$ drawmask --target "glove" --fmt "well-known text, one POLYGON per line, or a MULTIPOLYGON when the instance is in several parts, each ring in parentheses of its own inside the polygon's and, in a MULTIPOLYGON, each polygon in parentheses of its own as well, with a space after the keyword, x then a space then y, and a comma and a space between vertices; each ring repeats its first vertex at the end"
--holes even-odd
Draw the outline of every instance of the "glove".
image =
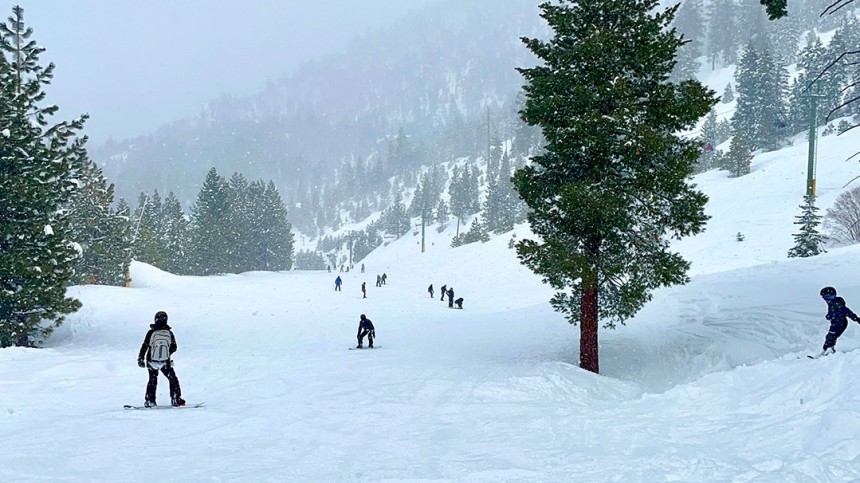
POLYGON ((138 366, 142 368, 146 368, 145 363, 143 359, 138 359, 138 366))

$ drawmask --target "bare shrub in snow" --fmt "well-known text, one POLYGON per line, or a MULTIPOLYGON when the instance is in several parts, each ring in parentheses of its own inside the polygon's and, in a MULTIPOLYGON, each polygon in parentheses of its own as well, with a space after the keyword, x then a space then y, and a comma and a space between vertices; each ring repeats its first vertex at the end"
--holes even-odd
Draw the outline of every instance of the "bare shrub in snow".
POLYGON ((860 242, 860 187, 856 187, 841 194, 837 199, 833 206, 827 210, 824 222, 824 227, 835 241, 846 244, 854 244, 860 242))

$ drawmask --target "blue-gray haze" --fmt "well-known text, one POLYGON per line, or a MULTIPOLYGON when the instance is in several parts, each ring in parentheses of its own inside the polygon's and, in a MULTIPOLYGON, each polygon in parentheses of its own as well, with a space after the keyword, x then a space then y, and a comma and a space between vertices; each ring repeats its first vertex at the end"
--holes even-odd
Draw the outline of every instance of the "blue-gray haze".
POLYGON ((222 94, 245 95, 260 91, 268 81, 288 74, 303 63, 339 50, 353 38, 384 26, 401 16, 437 0, 255 0, 244 2, 233 0, 77 0, 0 0, 0 15, 5 22, 15 4, 23 6, 26 23, 35 29, 34 39, 47 49, 42 60, 57 63, 53 85, 48 90, 48 101, 61 107, 59 119, 68 119, 85 112, 91 115, 86 131, 97 145, 111 136, 120 139, 145 134, 174 120, 194 115, 209 101, 222 94))

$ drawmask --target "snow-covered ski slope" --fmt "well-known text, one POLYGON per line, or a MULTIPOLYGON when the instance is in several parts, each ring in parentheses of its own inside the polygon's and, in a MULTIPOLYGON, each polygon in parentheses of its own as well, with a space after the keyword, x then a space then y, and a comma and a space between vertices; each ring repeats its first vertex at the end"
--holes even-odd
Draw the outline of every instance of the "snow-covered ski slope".
MULTIPOLYGON (((429 228, 426 254, 411 234, 374 252, 364 261, 368 273, 345 272, 343 292, 334 292, 334 272, 255 273, 213 277, 177 277, 142 264, 133 265, 133 289, 91 286, 70 289, 84 304, 42 349, 0 349, 0 481, 142 481, 517 481, 540 482, 595 481, 860 481, 860 326, 852 323, 830 357, 809 361, 804 355, 819 351, 827 326, 818 289, 833 284, 855 310, 860 310, 860 247, 831 248, 830 253, 810 259, 785 259, 805 185, 806 145, 801 138, 794 147, 756 157, 752 174, 735 180, 713 171, 695 180, 710 197, 708 232, 676 245, 693 263, 691 284, 657 291, 652 302, 624 327, 601 333, 601 376, 578 369, 578 331, 546 304, 552 291, 518 263, 505 235, 489 242, 450 249, 451 226, 444 234, 429 228), (196 411, 124 411, 123 404, 142 404, 147 373, 136 365, 137 351, 155 311, 167 310, 179 344, 175 366, 187 401, 208 403, 196 411), (376 323, 379 351, 351 351, 361 312, 376 323), (464 310, 449 309, 437 297, 443 283, 465 299, 464 310), (387 273, 388 285, 375 288, 375 275, 387 273), (438 294, 432 301, 425 290, 432 282, 438 294), (368 299, 361 299, 360 282, 367 281, 368 299)), ((860 174, 860 163, 844 161, 860 146, 860 129, 822 139, 818 166, 819 207, 829 207, 848 181, 860 174)), ((159 384, 159 403, 168 403, 166 379, 159 384)))

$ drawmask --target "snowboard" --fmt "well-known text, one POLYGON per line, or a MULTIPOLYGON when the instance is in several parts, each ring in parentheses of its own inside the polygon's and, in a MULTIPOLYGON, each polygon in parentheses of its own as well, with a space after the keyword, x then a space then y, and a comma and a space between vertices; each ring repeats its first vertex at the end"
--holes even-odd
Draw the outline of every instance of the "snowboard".
POLYGON ((349 350, 361 350, 374 349, 378 349, 382 347, 377 345, 378 346, 370 347, 365 347, 361 348, 353 347, 349 347, 349 350))
POLYGON ((123 405, 124 409, 144 410, 148 410, 153 409, 153 410, 162 409, 172 409, 195 408, 203 407, 205 403, 200 403, 188 404, 181 406, 164 405, 160 405, 152 407, 139 406, 131 405, 123 405))

